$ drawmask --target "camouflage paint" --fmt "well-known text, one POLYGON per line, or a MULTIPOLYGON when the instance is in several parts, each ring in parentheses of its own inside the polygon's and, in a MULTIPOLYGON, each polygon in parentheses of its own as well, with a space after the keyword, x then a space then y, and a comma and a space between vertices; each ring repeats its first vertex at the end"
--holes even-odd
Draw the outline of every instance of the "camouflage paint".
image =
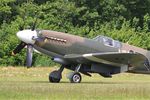
MULTIPOLYGON (((65 54, 66 55, 71 54, 76 54, 80 55, 92 53, 98 53, 115 52, 121 52, 119 53, 127 52, 125 53, 130 52, 139 53, 144 55, 150 62, 150 52, 141 48, 130 45, 125 43, 121 43, 121 47, 119 48, 112 47, 104 45, 103 41, 102 40, 98 41, 91 39, 85 38, 78 36, 73 35, 64 33, 63 32, 59 32, 47 30, 40 30, 38 34, 39 34, 39 37, 43 40, 39 41, 36 41, 35 45, 34 47, 38 50, 50 56, 55 57, 55 56, 63 58, 65 54)), ((141 66, 136 67, 139 68, 144 68, 145 71, 145 67, 141 64, 141 66)), ((131 68, 132 70, 136 70, 136 68, 131 68)))
POLYGON ((40 41, 39 43, 38 40, 35 44, 39 46, 44 49, 60 54, 64 56, 64 55, 69 54, 84 54, 93 53, 102 52, 106 52, 107 49, 107 52, 118 52, 118 48, 109 47, 104 45, 103 43, 95 41, 95 40, 85 38, 73 35, 60 32, 44 30, 41 30, 40 33, 39 33, 41 37, 45 38, 44 41, 40 41), (63 40, 65 41, 61 41, 61 39, 63 40))

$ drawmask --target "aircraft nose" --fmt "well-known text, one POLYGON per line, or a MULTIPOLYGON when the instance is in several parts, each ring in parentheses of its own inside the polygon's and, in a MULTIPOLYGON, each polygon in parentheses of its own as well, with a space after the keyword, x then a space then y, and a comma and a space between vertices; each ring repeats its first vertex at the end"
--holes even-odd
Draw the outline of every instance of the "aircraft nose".
POLYGON ((17 32, 17 34, 16 34, 19 39, 24 42, 28 44, 34 44, 35 42, 35 40, 33 40, 33 37, 37 37, 37 33, 34 29, 34 31, 28 30, 25 30, 17 32))

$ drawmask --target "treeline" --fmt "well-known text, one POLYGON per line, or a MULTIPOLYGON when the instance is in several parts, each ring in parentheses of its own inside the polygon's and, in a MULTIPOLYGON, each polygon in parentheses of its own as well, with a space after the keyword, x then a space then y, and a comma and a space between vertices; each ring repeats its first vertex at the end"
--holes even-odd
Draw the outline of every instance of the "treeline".
MULTIPOLYGON (((16 36, 16 32, 20 30, 20 26, 24 26, 24 29, 29 29, 33 24, 37 17, 37 22, 36 29, 45 29, 59 31, 78 35, 83 36, 88 38, 92 38, 98 35, 105 35, 124 42, 147 49, 150 49, 150 5, 150 0, 0 0, 0 66, 10 66, 8 65, 17 66, 23 66, 25 62, 26 51, 25 49, 20 53, 15 56, 11 56, 11 52, 16 46, 19 42, 16 36)), ((33 60, 33 66, 49 66, 54 63, 52 63, 49 57, 41 55, 34 53, 33 60)))

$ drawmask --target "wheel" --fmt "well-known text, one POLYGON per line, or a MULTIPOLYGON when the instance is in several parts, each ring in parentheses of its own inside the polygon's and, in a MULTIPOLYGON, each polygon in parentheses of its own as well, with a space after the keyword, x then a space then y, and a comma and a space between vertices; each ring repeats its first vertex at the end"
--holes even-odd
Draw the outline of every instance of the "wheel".
POLYGON ((70 78, 69 79, 71 83, 80 83, 82 79, 81 75, 79 74, 81 73, 75 72, 71 74, 70 73, 70 78))
POLYGON ((59 79, 49 76, 49 82, 54 83, 59 83, 61 79, 59 79))
POLYGON ((60 72, 56 70, 56 71, 51 72, 49 75, 49 82, 55 83, 59 83, 62 77, 61 78, 61 73, 60 72))

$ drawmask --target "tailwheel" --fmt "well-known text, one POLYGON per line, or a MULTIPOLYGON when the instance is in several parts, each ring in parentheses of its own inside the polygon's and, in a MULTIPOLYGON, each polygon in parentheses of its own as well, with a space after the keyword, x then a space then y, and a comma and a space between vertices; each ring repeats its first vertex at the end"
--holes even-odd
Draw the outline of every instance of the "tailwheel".
POLYGON ((69 79, 71 83, 80 83, 82 79, 81 74, 78 72, 74 72, 69 75, 69 79))

